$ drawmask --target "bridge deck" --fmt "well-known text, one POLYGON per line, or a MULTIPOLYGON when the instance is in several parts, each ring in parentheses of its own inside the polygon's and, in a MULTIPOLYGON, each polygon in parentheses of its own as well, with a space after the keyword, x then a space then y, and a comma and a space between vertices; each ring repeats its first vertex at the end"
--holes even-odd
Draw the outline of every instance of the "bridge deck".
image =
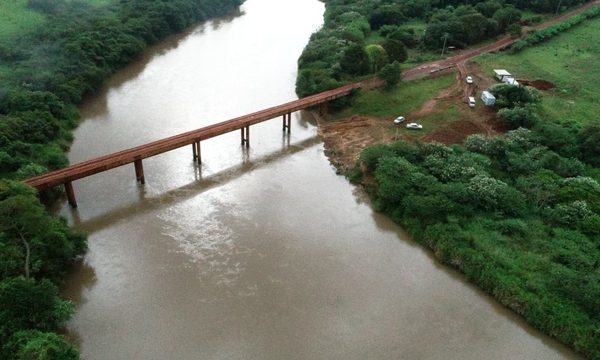
POLYGON ((352 90, 372 85, 372 80, 345 85, 338 88, 266 109, 205 127, 114 153, 79 163, 25 180, 25 183, 40 190, 51 188, 60 185, 101 172, 131 163, 191 144, 237 130, 287 114, 327 102, 349 94, 352 90))

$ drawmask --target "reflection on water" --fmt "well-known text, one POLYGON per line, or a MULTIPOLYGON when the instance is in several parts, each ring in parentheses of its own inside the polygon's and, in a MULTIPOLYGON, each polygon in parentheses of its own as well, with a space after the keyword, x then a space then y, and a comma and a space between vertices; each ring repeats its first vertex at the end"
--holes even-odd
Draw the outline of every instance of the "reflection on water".
POLYGON ((95 285, 97 280, 94 268, 84 261, 81 261, 74 264, 70 270, 69 275, 66 280, 70 285, 63 295, 76 303, 80 304, 85 301, 86 292, 95 285))
POLYGON ((77 228, 89 233, 101 230, 102 228, 110 226, 124 218, 131 215, 138 215, 164 207, 169 207, 221 185, 226 184, 253 170, 266 166, 273 162, 301 151, 308 147, 318 144, 320 140, 315 136, 306 139, 290 146, 290 136, 285 133, 282 137, 282 149, 254 160, 242 154, 248 154, 245 148, 241 148, 240 152, 244 158, 240 164, 216 173, 205 176, 202 175, 202 165, 194 164, 194 181, 181 187, 157 194, 151 197, 146 196, 148 192, 146 187, 142 186, 138 187, 139 195, 139 201, 131 202, 126 206, 106 212, 96 217, 82 221, 77 208, 70 210, 73 223, 77 228))
POLYGON ((117 72, 108 80, 104 86, 94 93, 89 94, 83 102, 81 109, 81 115, 84 120, 93 117, 108 113, 108 92, 112 90, 118 89, 127 82, 139 76, 146 68, 149 63, 158 56, 163 55, 178 48, 182 41, 192 36, 202 36, 205 32, 207 26, 210 26, 212 31, 217 30, 245 14, 240 10, 234 10, 229 15, 200 25, 178 34, 172 35, 165 40, 151 47, 144 52, 139 59, 129 65, 125 70, 117 72))
MULTIPOLYGON (((137 185, 132 166, 126 166, 74 182, 80 208, 71 211, 66 205, 61 211, 76 227, 89 232, 89 253, 69 278, 65 294, 77 303, 77 313, 68 326, 86 359, 561 359, 575 357, 561 346, 534 331, 514 315, 464 281, 460 275, 441 266, 387 218, 373 212, 365 197, 335 172, 326 159, 311 114, 294 113, 291 135, 282 134, 280 118, 252 127, 251 148, 241 147, 237 132, 202 142, 202 166, 193 162, 190 148, 184 148, 144 160, 146 186, 137 185)), ((88 101, 82 109, 85 119, 78 131, 69 157, 73 163, 200 127, 295 99, 296 61, 310 34, 321 25, 324 5, 316 0, 247 0, 239 16, 227 21, 211 22, 149 50, 143 59, 115 76, 99 96, 88 101)))

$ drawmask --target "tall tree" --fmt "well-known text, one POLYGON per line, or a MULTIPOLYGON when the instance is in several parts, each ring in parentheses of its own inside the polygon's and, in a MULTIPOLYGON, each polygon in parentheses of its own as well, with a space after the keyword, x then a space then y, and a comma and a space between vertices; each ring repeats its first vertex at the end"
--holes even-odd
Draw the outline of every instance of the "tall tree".
POLYGON ((403 43, 399 41, 391 39, 387 39, 383 44, 383 46, 389 57, 390 62, 396 61, 400 63, 406 61, 408 55, 405 47, 403 43))
POLYGON ((369 57, 365 51, 362 46, 358 45, 354 45, 347 49, 340 61, 340 65, 343 72, 352 75, 364 75, 368 73, 370 68, 369 57))

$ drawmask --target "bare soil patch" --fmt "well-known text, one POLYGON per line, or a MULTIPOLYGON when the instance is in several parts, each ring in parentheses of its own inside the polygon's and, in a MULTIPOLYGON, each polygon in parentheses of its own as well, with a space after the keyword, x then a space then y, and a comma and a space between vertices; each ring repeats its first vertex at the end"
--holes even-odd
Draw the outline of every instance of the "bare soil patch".
POLYGON ((437 130, 423 138, 423 141, 428 142, 439 142, 447 145, 452 144, 461 143, 464 139, 470 135, 482 132, 482 128, 471 121, 463 120, 459 120, 437 130))
POLYGON ((544 80, 535 80, 519 79, 517 80, 520 84, 533 87, 539 90, 545 91, 550 90, 556 87, 552 82, 544 80))
POLYGON ((357 162, 361 151, 368 146, 381 143, 386 143, 395 140, 393 135, 389 132, 390 121, 387 119, 380 119, 372 117, 362 116, 354 116, 345 120, 330 123, 319 119, 319 133, 324 143, 326 155, 329 157, 331 163, 342 173, 347 173, 357 162))

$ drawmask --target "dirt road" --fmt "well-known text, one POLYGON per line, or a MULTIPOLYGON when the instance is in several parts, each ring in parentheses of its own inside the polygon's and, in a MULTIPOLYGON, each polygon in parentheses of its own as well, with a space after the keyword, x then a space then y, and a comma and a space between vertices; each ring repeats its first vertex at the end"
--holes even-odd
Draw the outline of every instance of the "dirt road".
MULTIPOLYGON (((466 49, 453 56, 440 60, 420 65, 414 68, 403 71, 403 80, 409 80, 441 70, 446 68, 453 67, 465 62, 470 59, 481 54, 497 51, 510 45, 519 39, 508 36, 504 36, 493 43, 476 49, 466 49)), ((600 0, 596 0, 585 4, 578 8, 546 22, 530 27, 524 28, 524 32, 541 29, 578 14, 594 6, 600 5, 600 0)))

